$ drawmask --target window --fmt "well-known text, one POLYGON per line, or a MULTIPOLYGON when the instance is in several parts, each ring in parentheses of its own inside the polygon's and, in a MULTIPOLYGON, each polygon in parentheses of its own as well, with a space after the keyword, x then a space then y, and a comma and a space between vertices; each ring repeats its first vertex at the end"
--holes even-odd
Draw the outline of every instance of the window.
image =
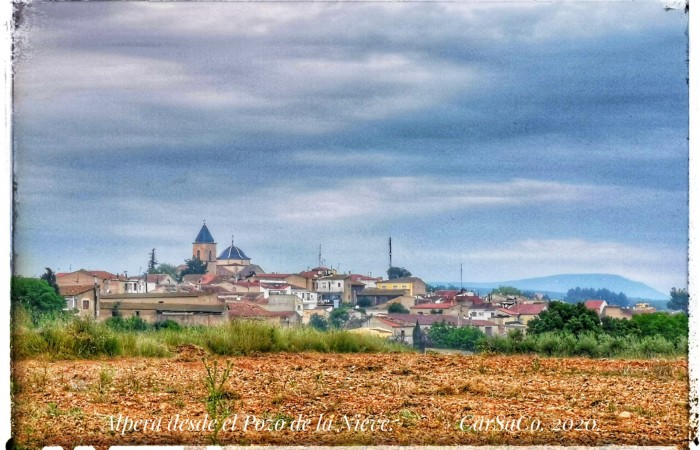
POLYGON ((85 310, 89 309, 90 305, 90 301, 85 299, 82 302, 82 309, 85 310))
POLYGON ((212 252, 210 249, 208 259, 210 261, 212 261, 212 252))
POLYGON ((197 259, 201 259, 200 256, 200 250, 197 250, 197 259))
POLYGON ((119 316, 119 312, 116 310, 112 310, 111 313, 112 317, 117 317, 119 316))
POLYGON ((135 316, 140 316, 140 311, 135 311, 135 316))
POLYGON ((72 309, 76 308, 76 301, 74 297, 68 297, 70 298, 66 298, 66 309, 72 309))

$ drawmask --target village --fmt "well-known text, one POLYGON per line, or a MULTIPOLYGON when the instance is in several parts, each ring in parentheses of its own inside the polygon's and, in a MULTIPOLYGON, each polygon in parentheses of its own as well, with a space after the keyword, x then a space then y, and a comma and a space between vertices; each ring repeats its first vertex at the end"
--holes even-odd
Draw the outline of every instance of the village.
MULTIPOLYGON (((286 327, 294 327, 312 324, 314 320, 330 321, 334 310, 344 307, 348 312, 344 327, 353 332, 371 334, 411 345, 414 326, 426 330, 434 324, 443 322, 458 327, 476 327, 487 336, 504 336, 514 329, 526 333, 528 322, 548 308, 549 302, 546 296, 502 295, 494 292, 484 295, 465 289, 447 289, 430 291, 425 281, 415 275, 386 279, 363 274, 341 273, 336 269, 321 266, 294 273, 267 273, 233 243, 218 254, 216 243, 205 222, 192 244, 192 259, 206 264, 206 273, 184 274, 180 280, 170 274, 149 273, 135 276, 99 270, 80 270, 56 274, 56 283, 66 302, 66 310, 74 311, 78 316, 103 321, 111 317, 138 317, 150 325, 170 320, 184 326, 203 325, 219 325, 231 320, 256 320, 286 327)), ((587 308, 595 311, 600 317, 629 318, 634 314, 655 312, 654 308, 641 302, 630 308, 610 305, 604 300, 591 299, 585 302, 587 308)), ((182 272, 188 267, 184 265, 176 268, 182 272)))

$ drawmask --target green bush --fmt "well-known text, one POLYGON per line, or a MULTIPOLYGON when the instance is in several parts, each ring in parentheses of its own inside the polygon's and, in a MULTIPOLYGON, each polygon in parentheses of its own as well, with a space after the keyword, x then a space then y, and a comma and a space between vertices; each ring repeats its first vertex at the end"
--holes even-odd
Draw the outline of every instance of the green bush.
POLYGON ((125 319, 120 316, 115 316, 107 319, 104 323, 110 328, 114 330, 123 331, 131 330, 136 331, 145 331, 153 328, 140 317, 136 316, 132 316, 125 319))
POLYGON ((399 303, 393 303, 387 308, 388 313, 397 314, 407 314, 411 312, 403 305, 404 304, 399 303))
POLYGON ((600 356, 601 352, 599 348, 599 343, 595 335, 591 333, 584 333, 579 335, 574 345, 573 354, 580 356, 587 356, 591 357, 600 356))
POLYGON ((486 338, 485 334, 475 327, 460 327, 444 322, 437 322, 432 324, 427 333, 429 339, 436 347, 456 349, 471 351, 475 351, 481 346, 480 342, 486 338))
POLYGON ((155 323, 154 325, 154 329, 157 330, 173 330, 178 331, 182 329, 182 326, 178 323, 170 319, 167 319, 167 320, 155 323))
POLYGON ((656 336, 650 336, 642 338, 639 347, 641 354, 645 357, 651 357, 675 354, 676 350, 674 344, 663 337, 658 335, 656 336))
POLYGON ((544 333, 536 337, 536 348, 538 353, 543 354, 548 356, 552 356, 556 355, 560 347, 559 343, 560 337, 553 333, 544 333))

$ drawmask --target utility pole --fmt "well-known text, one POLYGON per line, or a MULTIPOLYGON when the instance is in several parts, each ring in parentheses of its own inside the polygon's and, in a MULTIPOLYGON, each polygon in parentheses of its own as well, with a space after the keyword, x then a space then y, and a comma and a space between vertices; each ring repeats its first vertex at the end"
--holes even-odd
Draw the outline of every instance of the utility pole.
POLYGON ((462 263, 460 263, 460 291, 464 290, 463 289, 463 270, 462 263))
POLYGON ((93 286, 94 308, 94 317, 96 321, 99 317, 99 292, 98 288, 97 277, 93 275, 93 286))

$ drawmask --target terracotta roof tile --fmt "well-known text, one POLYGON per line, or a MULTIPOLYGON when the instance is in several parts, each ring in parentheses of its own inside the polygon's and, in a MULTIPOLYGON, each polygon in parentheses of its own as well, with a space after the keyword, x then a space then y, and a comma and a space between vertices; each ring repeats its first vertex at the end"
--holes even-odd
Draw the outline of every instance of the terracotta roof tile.
POLYGON ((411 307, 411 309, 448 309, 456 305, 453 303, 445 302, 443 303, 426 303, 418 305, 411 307))

